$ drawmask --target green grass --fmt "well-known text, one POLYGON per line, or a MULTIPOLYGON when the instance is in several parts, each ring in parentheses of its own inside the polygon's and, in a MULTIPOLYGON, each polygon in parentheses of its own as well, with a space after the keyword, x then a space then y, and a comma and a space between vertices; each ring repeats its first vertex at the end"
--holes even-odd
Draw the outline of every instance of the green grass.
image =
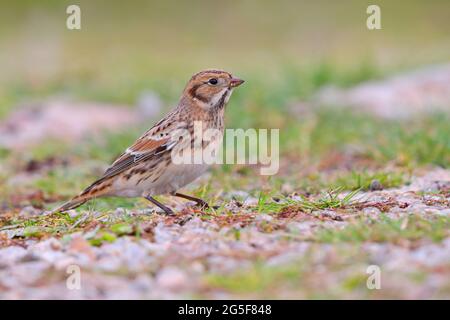
POLYGON ((112 242, 116 241, 117 237, 114 233, 103 231, 101 232, 100 232, 93 238, 89 240, 90 244, 94 246, 100 246, 104 243, 114 243, 112 242))
POLYGON ((283 209, 289 208, 301 211, 310 212, 318 210, 333 209, 341 208, 352 204, 356 195, 360 191, 357 190, 344 194, 341 188, 336 188, 323 193, 316 197, 312 197, 308 198, 299 194, 300 199, 299 200, 286 197, 287 198, 280 198, 279 201, 275 201, 267 194, 261 193, 258 199, 257 208, 257 213, 278 213, 283 209))
POLYGON ((315 234, 312 240, 317 242, 336 243, 349 242, 353 243, 370 242, 386 242, 398 244, 402 244, 406 241, 420 241, 429 240, 435 242, 440 242, 444 239, 449 236, 450 219, 447 217, 431 217, 428 219, 418 216, 410 216, 400 219, 392 219, 385 216, 380 217, 366 219, 368 220, 359 220, 348 225, 342 229, 323 229, 315 234))
POLYGON ((280 149, 296 153, 311 161, 322 159, 332 153, 348 155, 355 157, 366 158, 376 164, 394 163, 399 166, 406 167, 430 164, 446 167, 450 165, 450 143, 448 139, 450 129, 448 125, 449 117, 445 114, 414 119, 405 122, 374 119, 366 115, 359 115, 353 114, 348 111, 328 109, 319 111, 318 115, 310 119, 304 119, 289 123, 289 130, 281 133, 282 144, 280 149))
POLYGON ((94 214, 87 209, 80 211, 78 215, 72 216, 67 213, 59 213, 48 216, 39 216, 31 218, 18 218, 10 219, 0 224, 0 230, 3 228, 20 230, 19 235, 24 238, 39 238, 53 236, 63 238, 73 233, 83 232, 85 237, 94 245, 98 246, 105 242, 114 242, 117 238, 128 235, 138 237, 142 234, 141 226, 154 218, 154 215, 146 214, 136 216, 132 216, 126 211, 120 215, 110 215, 109 213, 101 214, 94 214))
POLYGON ((381 171, 372 173, 364 170, 359 172, 357 171, 353 171, 349 173, 344 174, 340 174, 336 181, 331 184, 339 186, 345 190, 361 190, 368 191, 371 185, 374 181, 378 181, 381 185, 383 189, 389 188, 393 188, 398 187, 405 184, 407 181, 404 173, 400 170, 396 172, 387 172, 381 171))
POLYGON ((280 267, 269 267, 264 264, 262 260, 253 264, 249 270, 245 270, 227 275, 219 275, 213 274, 205 277, 205 281, 208 287, 219 288, 225 291, 240 294, 255 294, 263 298, 269 292, 274 293, 277 288, 281 286, 285 290, 293 289, 298 286, 301 287, 305 276, 305 266, 300 260, 298 263, 280 267), (291 287, 286 289, 284 286, 291 287))

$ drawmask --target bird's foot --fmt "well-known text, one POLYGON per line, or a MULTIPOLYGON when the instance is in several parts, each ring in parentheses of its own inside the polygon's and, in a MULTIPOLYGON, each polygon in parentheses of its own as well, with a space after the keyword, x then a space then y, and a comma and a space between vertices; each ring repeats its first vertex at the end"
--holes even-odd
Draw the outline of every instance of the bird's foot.
POLYGON ((208 203, 202 199, 187 195, 175 192, 176 193, 172 193, 172 195, 178 197, 186 199, 195 202, 197 207, 198 207, 201 209, 206 209, 210 207, 208 203))
POLYGON ((165 214, 169 216, 174 216, 175 214, 173 210, 166 206, 161 203, 152 197, 150 196, 145 197, 145 198, 157 206, 164 211, 165 214))
POLYGON ((209 204, 205 201, 201 199, 200 198, 197 202, 196 200, 196 206, 200 208, 201 209, 206 209, 210 208, 209 204))

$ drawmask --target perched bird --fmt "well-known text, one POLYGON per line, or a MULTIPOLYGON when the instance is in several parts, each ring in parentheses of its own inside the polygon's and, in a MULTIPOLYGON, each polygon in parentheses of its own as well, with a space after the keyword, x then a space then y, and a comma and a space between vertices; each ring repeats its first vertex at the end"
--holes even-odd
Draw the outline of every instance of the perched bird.
MULTIPOLYGON (((209 205, 203 200, 176 192, 197 178, 205 172, 209 166, 206 162, 190 162, 186 163, 175 161, 173 156, 180 153, 187 148, 205 149, 209 145, 208 141, 203 141, 199 144, 194 142, 194 125, 200 123, 202 130, 214 129, 222 133, 224 129, 224 110, 234 88, 240 85, 245 81, 234 77, 228 72, 217 70, 206 70, 193 75, 187 84, 177 105, 169 114, 159 121, 139 138, 122 154, 118 157, 106 171, 102 177, 93 183, 77 196, 52 212, 62 212, 73 209, 94 198, 110 196, 131 197, 144 197, 168 214, 172 215, 173 211, 165 205, 154 199, 154 195, 168 194, 194 201, 201 206, 206 207, 209 205), (176 134, 178 132, 184 132, 189 134, 176 134)), ((216 148, 221 144, 216 144, 216 148)))

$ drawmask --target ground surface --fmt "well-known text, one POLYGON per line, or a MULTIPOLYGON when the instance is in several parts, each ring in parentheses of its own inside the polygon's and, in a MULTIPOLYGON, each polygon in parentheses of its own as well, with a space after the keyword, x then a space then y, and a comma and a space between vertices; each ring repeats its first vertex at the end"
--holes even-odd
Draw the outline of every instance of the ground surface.
MULTIPOLYGON (((37 153, 28 160, 17 160, 14 150, 4 154, 3 193, 6 197, 2 204, 0 223, 0 298, 414 298, 449 298, 450 248, 450 170, 445 169, 449 155, 445 117, 424 116, 429 119, 387 122, 364 115, 350 115, 327 109, 304 114, 289 127, 295 133, 281 138, 283 149, 279 174, 269 177, 260 176, 258 167, 241 165, 216 167, 188 190, 215 205, 213 209, 201 210, 184 201, 165 197, 160 198, 177 210, 177 217, 166 217, 140 199, 99 199, 66 214, 49 215, 48 210, 79 190, 101 172, 107 164, 97 156, 86 158, 84 154, 95 154, 104 142, 88 143, 80 156, 54 156, 56 150, 64 150, 65 144, 57 144, 42 154, 37 153), (381 270, 381 290, 368 290, 366 269, 373 264, 381 270), (74 266, 81 271, 80 290, 70 290, 70 272, 74 266), (302 158, 298 158, 298 150, 289 148, 290 142, 301 149, 302 158)), ((127 139, 129 135, 114 134, 106 140, 127 139)), ((42 145, 32 150, 42 151, 42 145)))
POLYGON ((108 215, 97 212, 71 213, 52 218, 34 217, 37 222, 32 226, 13 225, 1 228, 2 247, 0 251, 0 278, 1 298, 269 298, 441 298, 449 298, 450 246, 449 229, 450 171, 435 170, 419 178, 414 178, 409 186, 387 190, 361 193, 348 203, 341 203, 337 209, 304 209, 306 202, 295 195, 282 200, 269 200, 272 210, 258 213, 258 200, 250 197, 240 201, 234 200, 227 203, 227 209, 220 213, 203 214, 190 208, 183 209, 177 217, 165 217, 146 210, 128 210, 118 209, 108 215), (369 290, 366 286, 368 265, 378 265, 381 270, 381 290, 369 290), (81 290, 67 290, 68 266, 76 265, 81 268, 81 290), (33 235, 42 239, 27 239, 33 235))

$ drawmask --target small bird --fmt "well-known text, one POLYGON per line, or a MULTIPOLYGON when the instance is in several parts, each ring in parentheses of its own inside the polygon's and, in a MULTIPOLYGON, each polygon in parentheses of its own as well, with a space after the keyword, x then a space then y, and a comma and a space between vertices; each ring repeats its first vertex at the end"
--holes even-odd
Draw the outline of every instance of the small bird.
MULTIPOLYGON (((200 176, 208 169, 209 165, 204 162, 180 163, 174 160, 173 154, 178 154, 190 147, 204 149, 208 147, 208 141, 203 141, 199 144, 194 141, 194 128, 196 123, 201 123, 203 132, 209 129, 218 130, 222 135, 224 130, 224 110, 234 89, 245 81, 234 77, 230 73, 219 70, 206 70, 194 74, 188 82, 176 107, 167 115, 147 131, 132 145, 114 161, 101 178, 94 182, 77 196, 52 212, 63 212, 75 208, 94 198, 111 196, 128 197, 144 197, 169 215, 174 215, 173 210, 153 198, 157 195, 168 194, 196 202, 200 207, 209 207, 204 200, 177 192, 179 189, 190 183, 200 176), (188 135, 174 134, 178 132, 188 132, 188 135)), ((221 145, 217 143, 212 147, 216 148, 221 145)))

